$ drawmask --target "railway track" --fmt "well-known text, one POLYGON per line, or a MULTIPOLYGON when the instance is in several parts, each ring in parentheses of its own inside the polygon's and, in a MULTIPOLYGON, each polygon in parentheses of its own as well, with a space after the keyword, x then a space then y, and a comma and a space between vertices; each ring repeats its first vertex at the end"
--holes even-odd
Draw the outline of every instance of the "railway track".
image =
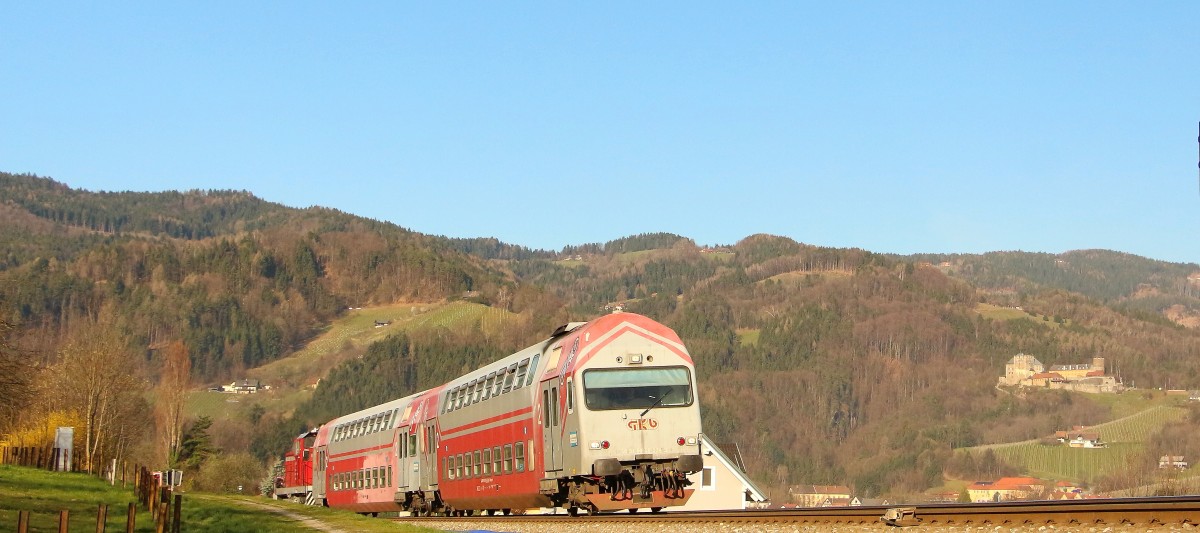
MULTIPOLYGON (((1042 526, 1061 528, 1099 526, 1134 526, 1145 528, 1168 526, 1200 527, 1200 496, 1106 499, 1063 502, 1045 501, 1008 502, 988 504, 946 504, 907 506, 915 511, 913 519, 904 521, 909 525, 938 528, 943 527, 978 526, 1037 529, 1042 526)), ((403 517, 396 520, 437 528, 461 530, 464 525, 480 525, 499 531, 551 530, 570 525, 582 530, 605 530, 635 525, 648 528, 687 525, 708 525, 719 524, 736 528, 762 526, 774 527, 847 526, 854 525, 886 528, 879 518, 889 510, 900 506, 874 507, 811 508, 806 509, 643 513, 612 513, 589 516, 570 517, 563 514, 452 518, 442 517, 403 517)))

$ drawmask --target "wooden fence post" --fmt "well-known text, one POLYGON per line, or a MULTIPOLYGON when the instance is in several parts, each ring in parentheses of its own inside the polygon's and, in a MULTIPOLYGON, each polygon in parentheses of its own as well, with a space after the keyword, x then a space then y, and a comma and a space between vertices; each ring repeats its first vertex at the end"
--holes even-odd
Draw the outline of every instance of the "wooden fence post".
POLYGON ((17 533, 28 533, 29 520, 29 516, 30 512, 26 510, 18 511, 18 520, 17 533))
POLYGON ((136 525, 136 510, 137 506, 135 502, 128 503, 127 514, 126 529, 126 533, 133 533, 136 525))
POLYGON ((108 510, 108 505, 104 504, 99 504, 96 527, 96 533, 105 533, 108 510))
POLYGON ((59 533, 68 533, 69 523, 69 510, 61 510, 59 517, 59 533))
POLYGON ((182 495, 177 494, 174 498, 174 504, 172 524, 171 533, 180 533, 182 499, 182 495))

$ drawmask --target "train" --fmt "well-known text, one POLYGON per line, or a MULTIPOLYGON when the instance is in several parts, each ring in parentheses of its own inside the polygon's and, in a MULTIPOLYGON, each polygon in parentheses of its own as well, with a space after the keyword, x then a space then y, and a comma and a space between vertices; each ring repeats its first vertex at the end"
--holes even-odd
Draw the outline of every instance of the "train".
POLYGON ((686 504, 693 491, 687 476, 704 468, 700 447, 702 430, 693 359, 676 333, 666 326, 639 314, 618 312, 586 322, 572 322, 557 328, 546 340, 464 374, 440 386, 341 416, 299 435, 284 459, 283 475, 276 483, 274 496, 366 514, 406 512, 416 516, 465 516, 563 508, 570 514, 663 509, 686 504))

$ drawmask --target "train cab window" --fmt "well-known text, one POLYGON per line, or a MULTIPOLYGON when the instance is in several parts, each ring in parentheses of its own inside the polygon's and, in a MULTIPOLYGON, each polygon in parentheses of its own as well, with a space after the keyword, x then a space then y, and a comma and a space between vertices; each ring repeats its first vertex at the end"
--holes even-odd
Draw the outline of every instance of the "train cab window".
POLYGON ((486 476, 491 474, 492 453, 491 449, 484 449, 482 452, 482 475, 486 476))
POLYGON ((517 369, 515 378, 514 389, 521 388, 524 384, 529 368, 529 359, 527 358, 520 363, 517 369))
POLYGON ((540 354, 535 354, 532 361, 525 385, 528 386, 532 385, 535 378, 538 361, 540 357, 540 354))
POLYGON ((512 450, 512 444, 506 444, 503 448, 503 473, 507 474, 512 472, 513 463, 512 450))
POLYGON ((499 475, 501 472, 501 462, 502 464, 501 447, 493 447, 492 452, 493 461, 492 464, 492 473, 495 475, 499 475))
POLYGON ((481 472, 481 467, 480 463, 481 457, 481 452, 477 450, 473 452, 474 461, 473 466, 472 475, 479 476, 481 472))
POLYGON ((505 380, 503 390, 504 393, 506 393, 513 389, 512 388, 513 383, 516 370, 516 363, 513 363, 508 369, 505 375, 505 380))
POLYGON ((515 445, 514 458, 515 456, 515 472, 523 472, 525 469, 524 442, 517 442, 515 445))
POLYGON ((650 367, 645 368, 592 369, 584 371, 582 379, 584 399, 588 408, 594 410, 665 408, 685 406, 694 403, 689 370, 685 367, 650 367))

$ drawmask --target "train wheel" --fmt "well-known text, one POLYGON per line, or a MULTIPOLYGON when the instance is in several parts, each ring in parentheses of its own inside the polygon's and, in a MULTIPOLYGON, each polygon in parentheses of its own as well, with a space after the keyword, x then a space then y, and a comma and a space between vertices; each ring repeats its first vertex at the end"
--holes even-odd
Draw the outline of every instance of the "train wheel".
POLYGON ((490 509, 486 511, 489 516, 494 516, 497 514, 497 510, 493 509, 490 509))
POLYGON ((503 515, 507 516, 511 514, 512 510, 507 508, 502 510, 503 514, 503 515))
POLYGON ((465 512, 464 510, 465 516, 470 517, 474 516, 475 511, 473 510, 466 510, 465 512))
POLYGON ((568 508, 568 514, 573 517, 577 517, 579 513, 579 507, 575 506, 573 506, 568 508))
POLYGON ((651 510, 652 513, 658 513, 662 511, 663 507, 652 507, 651 510))
POLYGON ((635 507, 633 508, 629 508, 628 511, 630 514, 634 514, 638 512, 640 509, 635 507))

